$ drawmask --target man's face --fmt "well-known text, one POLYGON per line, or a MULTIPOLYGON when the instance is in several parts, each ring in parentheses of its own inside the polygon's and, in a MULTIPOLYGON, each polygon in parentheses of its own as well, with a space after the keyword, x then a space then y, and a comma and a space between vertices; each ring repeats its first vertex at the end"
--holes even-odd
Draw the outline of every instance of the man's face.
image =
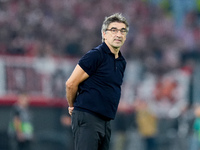
POLYGON ((112 24, 111 22, 106 31, 106 32, 103 33, 105 41, 105 42, 108 46, 109 47, 115 48, 116 50, 116 48, 119 49, 124 43, 125 42, 127 33, 126 26, 124 23, 114 22, 112 24))
POLYGON ((29 99, 27 95, 21 94, 23 95, 19 95, 18 101, 19 105, 23 107, 27 107, 29 104, 29 99))

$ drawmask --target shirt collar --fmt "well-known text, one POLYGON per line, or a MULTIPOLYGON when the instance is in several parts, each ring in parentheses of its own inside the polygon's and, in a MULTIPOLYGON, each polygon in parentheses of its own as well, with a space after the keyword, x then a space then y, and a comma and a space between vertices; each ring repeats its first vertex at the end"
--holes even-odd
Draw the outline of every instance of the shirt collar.
POLYGON ((105 42, 103 42, 102 45, 104 52, 108 53, 112 53, 109 48, 105 42))

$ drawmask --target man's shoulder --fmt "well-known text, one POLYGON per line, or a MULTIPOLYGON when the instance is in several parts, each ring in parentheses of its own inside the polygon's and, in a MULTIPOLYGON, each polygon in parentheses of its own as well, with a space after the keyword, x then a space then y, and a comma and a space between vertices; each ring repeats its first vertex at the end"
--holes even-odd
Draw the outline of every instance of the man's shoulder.
POLYGON ((108 48, 105 42, 102 43, 96 47, 92 49, 94 50, 103 51, 101 52, 106 52, 108 48))
POLYGON ((106 52, 104 46, 102 44, 94 48, 87 52, 88 53, 91 55, 93 55, 95 57, 96 56, 102 58, 103 56, 106 52))
POLYGON ((98 45, 99 46, 92 48, 94 49, 91 49, 92 52, 96 52, 97 53, 102 52, 103 48, 102 44, 98 45))

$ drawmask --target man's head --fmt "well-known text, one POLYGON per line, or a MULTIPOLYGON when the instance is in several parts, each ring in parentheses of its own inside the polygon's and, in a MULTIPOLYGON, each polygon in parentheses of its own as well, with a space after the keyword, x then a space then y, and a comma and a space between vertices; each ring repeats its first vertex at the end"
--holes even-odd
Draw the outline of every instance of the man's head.
POLYGON ((18 105, 24 108, 27 107, 28 107, 29 103, 29 98, 27 94, 25 93, 20 93, 18 96, 18 105))
POLYGON ((126 39, 126 36, 129 30, 129 26, 125 17, 121 16, 123 15, 119 13, 116 13, 108 17, 106 17, 103 23, 101 31, 102 35, 102 42, 106 42, 109 45, 115 48, 120 48, 123 44, 126 39))

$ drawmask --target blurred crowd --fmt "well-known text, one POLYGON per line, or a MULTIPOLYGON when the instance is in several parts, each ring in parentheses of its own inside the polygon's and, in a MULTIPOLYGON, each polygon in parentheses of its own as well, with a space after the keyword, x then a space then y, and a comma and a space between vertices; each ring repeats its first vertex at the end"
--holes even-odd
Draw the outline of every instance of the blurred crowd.
MULTIPOLYGON (((130 26, 130 31, 127 43, 124 47, 124 55, 131 59, 132 58, 142 59, 148 64, 160 67, 164 65, 168 67, 175 67, 180 64, 181 59, 181 55, 188 52, 195 51, 199 48, 200 31, 199 26, 199 17, 198 0, 191 0, 195 3, 193 9, 187 10, 182 17, 182 27, 177 26, 175 14, 177 5, 180 5, 177 7, 185 7, 185 5, 164 0, 113 0, 109 1, 105 0, 86 0, 88 1, 80 0, 20 0, 0 0, 0 54, 9 55, 42 56, 48 55, 61 57, 66 56, 80 56, 100 42, 101 35, 100 33, 101 23, 105 16, 109 15, 115 12, 122 12, 128 19, 130 26)), ((185 11, 183 10, 179 9, 179 11, 185 11)))

